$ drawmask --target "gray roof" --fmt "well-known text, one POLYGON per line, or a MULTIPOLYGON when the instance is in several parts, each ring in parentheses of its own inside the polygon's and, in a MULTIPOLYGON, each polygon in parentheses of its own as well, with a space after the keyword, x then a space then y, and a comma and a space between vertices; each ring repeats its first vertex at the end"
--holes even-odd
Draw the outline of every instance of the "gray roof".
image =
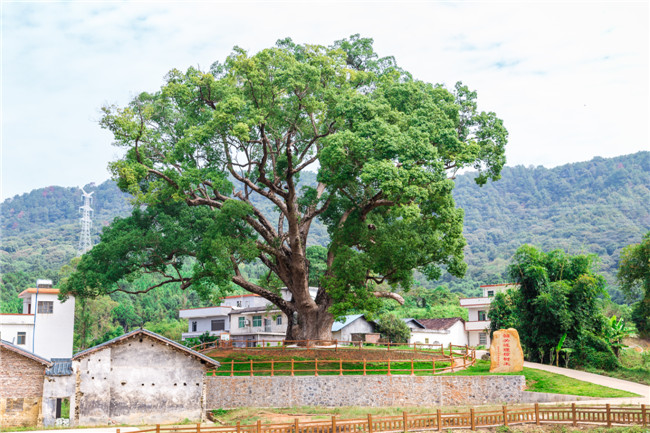
POLYGON ((33 353, 4 340, 0 340, 0 346, 6 349, 41 363, 48 367, 52 364, 50 360, 40 356, 33 353))
POLYGON ((422 328, 426 328, 425 326, 416 319, 412 318, 403 318, 401 320, 408 324, 410 322, 412 322, 416 324, 422 328))
POLYGON ((333 323, 331 331, 334 332, 340 331, 343 328, 351 324, 351 323, 364 316, 363 314, 355 314, 357 315, 352 315, 344 316, 344 322, 336 321, 333 323))
POLYGON ((73 356, 72 360, 76 360, 103 348, 138 335, 143 334, 158 340, 163 343, 168 344, 180 350, 190 354, 207 362, 217 367, 221 366, 219 362, 205 355, 191 349, 179 343, 148 330, 144 329, 137 329, 130 332, 98 345, 80 352, 79 352, 73 356))
POLYGON ((52 366, 46 370, 46 376, 65 376, 73 374, 72 365, 72 358, 52 358, 52 366))

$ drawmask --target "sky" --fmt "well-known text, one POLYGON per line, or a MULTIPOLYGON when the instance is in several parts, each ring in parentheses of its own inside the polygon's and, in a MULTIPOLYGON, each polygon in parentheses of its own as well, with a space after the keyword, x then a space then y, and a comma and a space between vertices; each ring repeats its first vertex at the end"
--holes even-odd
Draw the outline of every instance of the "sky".
POLYGON ((109 179, 108 163, 122 155, 112 144, 112 135, 98 126, 101 106, 109 104, 126 105, 138 92, 159 90, 166 73, 173 68, 184 70, 191 66, 207 69, 216 60, 223 61, 237 45, 252 53, 274 45, 279 38, 291 37, 295 42, 327 45, 356 33, 375 39, 375 51, 381 56, 391 55, 417 79, 451 87, 459 80, 478 92, 479 109, 496 112, 508 128, 507 165, 552 166, 649 150, 649 2, 569 2, 457 1, 453 2, 325 1, 155 1, 1 1, 1 200, 45 186, 80 186, 109 179))

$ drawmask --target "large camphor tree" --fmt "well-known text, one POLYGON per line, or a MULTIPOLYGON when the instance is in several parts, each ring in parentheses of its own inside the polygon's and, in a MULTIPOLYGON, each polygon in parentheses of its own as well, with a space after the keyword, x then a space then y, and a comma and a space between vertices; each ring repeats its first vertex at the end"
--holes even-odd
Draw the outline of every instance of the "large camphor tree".
POLYGON ((455 207, 452 195, 454 173, 465 168, 478 170, 477 183, 498 179, 505 160, 506 129, 494 113, 477 111, 476 94, 459 83, 453 90, 416 80, 396 65, 393 57, 377 58, 370 40, 355 35, 330 47, 294 44, 289 38, 251 56, 237 47, 224 63, 214 63, 207 73, 191 67, 185 73, 172 69, 158 92, 140 94, 127 107, 105 107, 101 125, 114 133, 115 145, 125 149, 124 157, 109 165, 120 188, 134 196, 138 205, 130 218, 118 219, 104 231, 100 243, 82 258, 75 273, 64 283, 64 292, 86 297, 128 288, 122 283, 149 272, 160 275, 154 284, 140 291, 171 283, 193 288, 201 294, 225 293, 235 285, 269 300, 292 319, 285 338, 329 340, 334 319, 352 309, 371 310, 381 297, 402 300, 395 288, 409 289, 415 268, 432 278, 439 276, 441 266, 458 277, 464 274, 462 225, 463 211, 455 207), (310 262, 307 248, 312 224, 317 217, 328 228, 329 240, 317 275, 318 291, 314 300, 309 293, 310 262), (252 281, 240 271, 245 263, 261 263, 269 270, 266 277, 252 281), (317 172, 315 184, 298 183, 307 170, 317 172), (279 287, 286 286, 292 296, 288 301, 281 296, 279 287))

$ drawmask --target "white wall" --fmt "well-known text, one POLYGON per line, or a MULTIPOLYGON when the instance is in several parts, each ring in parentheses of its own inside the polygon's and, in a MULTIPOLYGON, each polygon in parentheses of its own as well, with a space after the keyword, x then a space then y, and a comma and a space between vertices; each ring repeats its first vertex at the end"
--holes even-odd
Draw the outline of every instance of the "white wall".
POLYGON ((464 345, 468 344, 467 332, 465 331, 463 322, 459 321, 446 330, 412 330, 410 340, 409 338, 409 343, 419 343, 426 344, 426 339, 428 339, 428 344, 442 344, 446 346, 450 344, 457 345, 464 345))
MULTIPOLYGON (((53 313, 49 314, 37 313, 36 294, 31 295, 32 312, 36 315, 34 331, 34 348, 33 352, 48 359, 55 358, 68 358, 72 357, 73 345, 74 321, 75 298, 71 296, 64 302, 59 302, 57 294, 46 294, 40 293, 38 296, 38 302, 45 301, 49 301, 53 302, 53 313)), ((31 351, 31 346, 27 349, 31 351)))
MULTIPOLYGON (((468 335, 469 345, 474 347, 480 345, 480 342, 479 337, 480 331, 468 331, 468 335)), ((489 347, 491 342, 489 334, 489 330, 485 332, 486 336, 486 342, 487 340, 486 347, 490 348, 489 347)))
POLYGON ((32 343, 33 323, 34 315, 29 315, 7 314, 5 315, 0 315, 0 337, 4 340, 9 342, 25 350, 32 351, 32 343), (17 345, 17 337, 19 332, 24 332, 26 336, 26 341, 24 345, 17 345))

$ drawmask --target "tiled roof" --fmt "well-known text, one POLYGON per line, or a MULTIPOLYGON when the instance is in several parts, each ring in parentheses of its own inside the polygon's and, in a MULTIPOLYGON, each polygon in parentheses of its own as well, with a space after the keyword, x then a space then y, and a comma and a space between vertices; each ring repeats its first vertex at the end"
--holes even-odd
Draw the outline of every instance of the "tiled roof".
POLYGON ((40 363, 48 367, 53 364, 47 359, 26 350, 17 346, 16 346, 9 342, 4 340, 0 340, 0 346, 6 349, 31 359, 40 363))
POLYGON ((135 337, 141 334, 145 335, 158 340, 163 343, 168 344, 178 349, 203 360, 219 368, 220 363, 211 358, 174 341, 148 330, 144 329, 137 329, 130 332, 98 345, 75 354, 72 358, 72 360, 76 360, 104 348, 132 337, 135 337))
POLYGON ((24 290, 17 296, 21 297, 25 294, 36 294, 38 289, 38 294, 59 294, 59 289, 53 288, 28 288, 24 290))
POLYGON ((333 323, 331 331, 335 332, 339 331, 361 317, 363 317, 363 314, 357 314, 355 315, 351 315, 345 316, 345 320, 344 322, 336 321, 333 323))
POLYGON ((408 324, 408 322, 413 322, 423 328, 426 328, 423 324, 419 322, 419 320, 412 318, 403 318, 401 320, 408 324))
POLYGON ((46 370, 46 376, 65 376, 73 374, 72 365, 72 358, 52 358, 52 366, 46 370))
POLYGON ((427 319, 418 319, 418 322, 425 326, 426 329, 435 330, 444 330, 448 329, 453 326, 456 322, 460 321, 464 323, 463 319, 459 317, 449 318, 427 319))

